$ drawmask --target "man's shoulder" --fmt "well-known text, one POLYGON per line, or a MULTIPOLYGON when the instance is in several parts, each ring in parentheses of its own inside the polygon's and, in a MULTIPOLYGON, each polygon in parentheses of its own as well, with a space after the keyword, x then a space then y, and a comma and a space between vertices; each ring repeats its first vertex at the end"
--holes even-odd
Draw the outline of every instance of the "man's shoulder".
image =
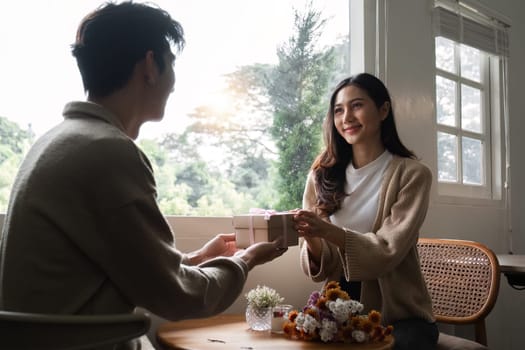
POLYGON ((60 148, 62 152, 77 153, 77 154, 96 153, 100 156, 110 155, 116 152, 120 153, 124 150, 133 150, 137 148, 134 142, 115 127, 103 121, 92 119, 67 119, 44 135, 35 145, 48 148, 60 148))
POLYGON ((78 176, 88 176, 93 173, 101 172, 116 173, 122 173, 119 169, 125 172, 136 171, 138 167, 142 168, 146 165, 141 152, 135 143, 116 128, 102 121, 81 119, 66 119, 41 137, 32 147, 27 157, 26 166, 42 172, 50 171, 54 173, 60 168, 60 173, 78 176))

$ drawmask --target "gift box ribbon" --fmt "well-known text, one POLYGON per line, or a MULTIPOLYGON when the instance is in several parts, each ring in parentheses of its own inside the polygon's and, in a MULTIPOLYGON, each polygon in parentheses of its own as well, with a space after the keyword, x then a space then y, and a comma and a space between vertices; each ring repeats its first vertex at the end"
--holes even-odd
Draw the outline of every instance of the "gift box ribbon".
MULTIPOLYGON (((276 214, 285 214, 288 212, 278 212, 274 210, 268 209, 255 208, 251 208, 249 211, 250 214, 264 214, 264 219, 269 222, 270 216, 276 214)), ((249 233, 250 245, 253 245, 255 242, 255 232, 254 227, 253 216, 251 216, 249 222, 249 233)), ((284 243, 288 242, 288 227, 286 224, 286 219, 285 215, 281 215, 283 229, 284 243)))

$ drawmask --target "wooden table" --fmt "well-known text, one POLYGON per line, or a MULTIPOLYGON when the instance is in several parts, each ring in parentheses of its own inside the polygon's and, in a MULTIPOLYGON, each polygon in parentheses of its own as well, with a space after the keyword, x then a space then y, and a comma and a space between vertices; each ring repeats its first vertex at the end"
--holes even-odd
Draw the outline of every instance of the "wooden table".
POLYGON ((525 289, 525 255, 519 254, 498 254, 497 256, 500 267, 500 270, 507 278, 508 283, 514 288, 520 290, 525 289))
POLYGON ((385 342, 370 344, 352 344, 311 342, 288 339, 284 334, 254 331, 250 330, 243 315, 220 315, 208 318, 165 323, 160 326, 157 332, 158 342, 167 349, 202 350, 262 350, 303 349, 336 349, 343 348, 349 350, 387 350, 393 347, 393 339, 390 335, 385 342))

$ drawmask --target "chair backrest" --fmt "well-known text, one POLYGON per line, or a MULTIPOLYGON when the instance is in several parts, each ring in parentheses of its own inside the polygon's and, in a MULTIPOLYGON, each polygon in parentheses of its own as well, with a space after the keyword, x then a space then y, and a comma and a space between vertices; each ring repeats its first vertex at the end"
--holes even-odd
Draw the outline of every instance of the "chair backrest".
POLYGON ((25 313, 5 311, 0 311, 0 349, 11 350, 25 350, 29 349, 36 350, 73 350, 90 349, 107 345, 122 343, 141 336, 148 331, 150 324, 150 319, 148 315, 142 314, 87 315, 58 315, 25 313))
POLYGON ((454 324, 475 324, 475 341, 487 346, 485 323, 485 318, 494 306, 498 294, 500 279, 500 272, 497 257, 489 248, 477 242, 461 240, 420 238, 417 245, 421 267, 432 301, 434 314, 438 322, 454 324))

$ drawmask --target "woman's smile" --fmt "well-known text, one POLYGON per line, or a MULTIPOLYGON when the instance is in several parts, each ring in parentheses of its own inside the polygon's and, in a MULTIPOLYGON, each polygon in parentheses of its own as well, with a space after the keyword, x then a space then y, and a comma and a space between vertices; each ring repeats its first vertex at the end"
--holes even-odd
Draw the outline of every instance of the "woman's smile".
POLYGON ((346 126, 343 128, 343 132, 350 135, 354 135, 358 133, 361 129, 363 127, 359 124, 355 124, 357 125, 346 126))

